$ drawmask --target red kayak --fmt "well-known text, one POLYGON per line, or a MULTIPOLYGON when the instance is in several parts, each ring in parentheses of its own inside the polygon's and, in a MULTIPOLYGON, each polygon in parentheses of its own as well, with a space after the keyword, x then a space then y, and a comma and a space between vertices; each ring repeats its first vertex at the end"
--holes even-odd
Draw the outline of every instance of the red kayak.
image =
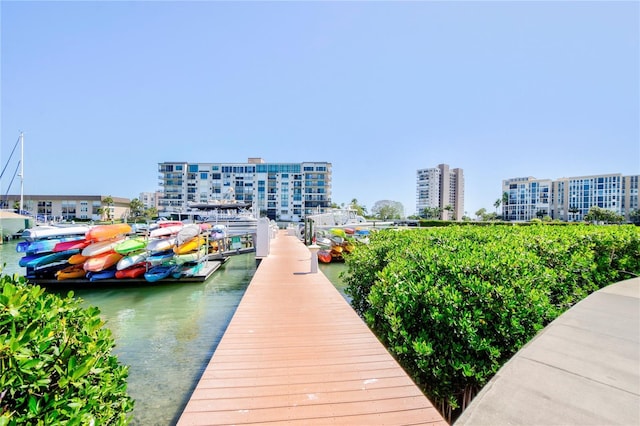
POLYGON ((76 249, 81 250, 90 244, 90 242, 84 238, 76 240, 59 242, 55 245, 53 249, 54 252, 58 252, 76 249))
POLYGON ((325 263, 330 263, 332 259, 332 256, 330 251, 326 250, 319 250, 317 253, 318 259, 320 262, 325 263))
POLYGON ((147 270, 147 266, 146 262, 141 264, 138 264, 125 269, 120 270, 116 271, 115 276, 117 279, 130 278, 136 278, 142 276, 147 270))

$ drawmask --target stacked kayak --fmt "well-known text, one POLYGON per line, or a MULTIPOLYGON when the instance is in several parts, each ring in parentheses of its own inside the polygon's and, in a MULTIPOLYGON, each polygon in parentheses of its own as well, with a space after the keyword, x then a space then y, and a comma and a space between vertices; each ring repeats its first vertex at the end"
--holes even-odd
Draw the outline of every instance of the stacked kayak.
POLYGON ((224 228, 207 224, 186 224, 176 221, 164 221, 140 234, 133 231, 132 227, 126 223, 100 225, 89 227, 70 227, 67 232, 48 227, 44 230, 27 230, 25 240, 18 244, 16 250, 25 254, 19 261, 20 266, 27 268, 26 278, 41 278, 61 280, 85 280, 89 281, 110 280, 144 279, 149 282, 156 282, 167 278, 174 279, 197 276, 202 270, 204 263, 225 236, 224 228), (216 245, 211 244, 212 239, 216 245))

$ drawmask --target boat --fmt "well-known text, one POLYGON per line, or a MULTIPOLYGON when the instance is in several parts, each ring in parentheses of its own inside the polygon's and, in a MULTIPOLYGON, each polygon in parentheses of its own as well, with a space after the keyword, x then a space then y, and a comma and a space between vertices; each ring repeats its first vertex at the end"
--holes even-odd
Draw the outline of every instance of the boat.
POLYGON ((92 272, 94 271, 87 272, 86 277, 92 282, 102 280, 112 279, 115 278, 116 272, 117 271, 113 268, 103 270, 99 271, 92 272))
POLYGON ((187 204, 186 209, 179 211, 165 213, 168 220, 178 220, 184 223, 205 223, 215 228, 216 224, 225 226, 229 234, 239 234, 256 233, 257 227, 258 219, 251 203, 236 201, 234 195, 228 195, 225 200, 212 200, 208 202, 200 203, 191 202, 187 204))
POLYGON ((150 240, 147 245, 146 250, 153 253, 157 252, 161 252, 173 249, 177 241, 175 237, 169 237, 167 238, 159 238, 150 240))
POLYGON ((130 225, 126 223, 119 223, 115 224, 98 225, 93 227, 86 233, 85 239, 96 242, 101 241, 109 240, 129 234, 132 230, 130 225))
POLYGON ((84 239, 74 239, 67 241, 61 241, 55 244, 53 248, 53 252, 64 251, 73 249, 77 249, 81 250, 88 246, 91 242, 83 238, 84 239))
POLYGON ((115 251, 110 251, 98 255, 89 257, 83 264, 84 270, 88 272, 97 272, 102 271, 116 265, 123 256, 115 251))
POLYGON ((199 262, 206 258, 207 252, 207 247, 204 245, 197 250, 189 253, 183 254, 175 254, 174 257, 176 264, 181 265, 187 263, 192 263, 199 262))
POLYGON ((140 251, 142 252, 131 253, 124 257, 118 261, 116 269, 121 270, 127 269, 142 263, 146 263, 146 260, 149 255, 148 251, 140 251))
POLYGON ((76 249, 62 252, 54 252, 46 254, 42 256, 38 256, 30 260, 23 265, 20 265, 28 268, 37 268, 54 263, 65 261, 65 262, 74 254, 78 253, 80 251, 76 249))
POLYGON ((119 253, 125 255, 130 254, 128 253, 139 251, 145 248, 148 242, 148 239, 141 237, 134 237, 132 238, 128 238, 124 240, 120 243, 115 246, 114 250, 119 253))
POLYGON ((331 252, 328 250, 319 250, 317 254, 318 258, 319 261, 323 263, 330 263, 332 260, 331 252))
POLYGON ((187 254, 193 251, 196 251, 200 246, 204 245, 206 241, 204 237, 199 236, 195 236, 189 240, 182 243, 182 244, 174 246, 173 249, 174 253, 179 255, 183 254, 187 254))
MULTIPOLYGON (((38 253, 56 251, 66 251, 64 250, 55 250, 56 245, 61 242, 65 242, 68 240, 65 238, 56 238, 52 239, 48 239, 31 241, 25 241, 19 242, 16 246, 16 252, 33 253, 38 253)), ((71 248, 67 248, 67 250, 71 248)))
POLYGON ((181 231, 184 225, 180 224, 178 225, 162 226, 157 228, 150 231, 149 237, 152 238, 165 237, 177 234, 181 231))
POLYGON ((82 265, 85 261, 89 259, 89 257, 88 256, 84 256, 81 252, 78 252, 70 257, 67 261, 70 265, 74 265, 78 264, 82 265))
POLYGON ((25 241, 32 241, 68 237, 70 240, 75 239, 84 238, 91 227, 87 225, 73 225, 69 226, 59 225, 40 225, 23 230, 22 237, 25 241))
POLYGON ((176 244, 179 246, 188 241, 198 236, 202 232, 200 225, 194 223, 192 224, 187 224, 182 227, 177 234, 177 239, 176 244))
POLYGON ((71 265, 64 268, 60 270, 55 273, 56 279, 59 281, 70 279, 74 279, 81 278, 85 277, 86 273, 84 269, 82 264, 75 265, 71 265))
POLYGON ((124 269, 117 270, 115 273, 115 278, 120 279, 130 279, 142 277, 147 271, 148 267, 148 263, 139 263, 124 269))
POLYGON ((158 265, 152 267, 146 272, 144 273, 144 277, 146 281, 152 282, 156 282, 165 278, 169 277, 175 269, 176 265, 158 265))
POLYGON ((146 260, 152 265, 155 266, 164 264, 173 260, 174 254, 173 250, 170 249, 165 251, 161 252, 154 253, 148 256, 146 260))
POLYGON ((114 251, 114 248, 124 240, 124 238, 118 238, 120 239, 105 240, 101 241, 97 241, 86 246, 82 251, 82 255, 90 257, 97 256, 109 252, 114 251))

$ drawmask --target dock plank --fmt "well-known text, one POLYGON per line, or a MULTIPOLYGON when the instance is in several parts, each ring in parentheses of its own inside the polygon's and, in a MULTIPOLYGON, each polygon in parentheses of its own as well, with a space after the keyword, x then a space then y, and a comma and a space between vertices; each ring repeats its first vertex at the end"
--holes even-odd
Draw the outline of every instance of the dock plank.
POLYGON ((310 251, 296 238, 282 231, 271 242, 270 255, 262 260, 234 316, 178 421, 178 425, 265 424, 343 425, 416 425, 420 424, 447 425, 441 415, 322 273, 310 273, 310 251))

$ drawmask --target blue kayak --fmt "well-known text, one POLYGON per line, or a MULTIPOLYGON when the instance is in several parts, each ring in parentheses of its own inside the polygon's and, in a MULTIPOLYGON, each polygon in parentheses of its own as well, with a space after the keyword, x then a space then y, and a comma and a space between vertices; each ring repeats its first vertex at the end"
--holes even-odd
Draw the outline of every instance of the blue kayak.
POLYGON ((108 269, 96 272, 87 272, 86 277, 92 282, 107 279, 111 279, 115 278, 116 268, 112 268, 108 269))
POLYGON ((155 282, 166 278, 170 276, 175 269, 175 265, 157 265, 149 269, 144 275, 145 279, 149 282, 155 282))

